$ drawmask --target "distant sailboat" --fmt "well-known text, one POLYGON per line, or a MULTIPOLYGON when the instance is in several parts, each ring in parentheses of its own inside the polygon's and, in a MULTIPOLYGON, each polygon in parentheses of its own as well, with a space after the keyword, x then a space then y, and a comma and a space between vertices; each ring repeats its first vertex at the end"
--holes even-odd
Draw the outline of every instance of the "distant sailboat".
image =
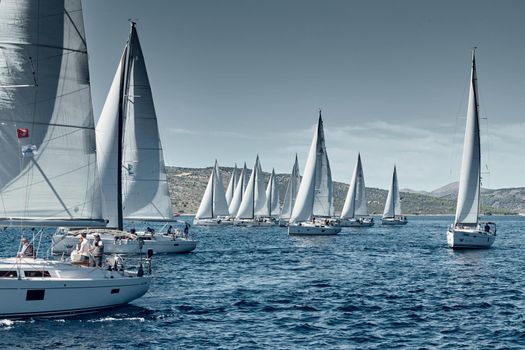
POLYGON ((193 223, 200 226, 214 226, 228 223, 226 219, 229 215, 228 206, 226 200, 222 179, 217 161, 216 161, 211 173, 206 189, 204 193, 198 210, 193 223))
MULTIPOLYGON (((176 222, 173 215, 154 103, 144 58, 138 36, 135 23, 132 23, 128 41, 124 50, 97 125, 97 145, 99 172, 101 179, 104 218, 108 219, 107 229, 97 231, 104 244, 105 252, 135 254, 152 249, 156 253, 185 253, 195 249, 197 242, 183 237, 177 237, 176 231, 166 227, 170 224, 176 222), (147 232, 142 231, 128 232, 123 231, 123 219, 147 222, 162 222, 166 223, 161 233, 155 235, 151 229, 147 232), (125 237, 125 246, 118 240, 114 237, 125 237)), ((70 251, 75 245, 82 230, 62 230, 53 236, 53 252, 58 253, 70 251)), ((87 237, 92 239, 92 234, 87 237)))
POLYGON ((237 214, 243 198, 248 182, 248 171, 245 162, 244 165, 239 176, 231 202, 229 205, 229 212, 231 217, 235 218, 237 214))
MULTIPOLYGON (((31 0, 6 0, 0 2, 0 107, 1 112, 0 135, 0 196, 3 204, 0 209, 0 222, 4 225, 27 227, 43 226, 54 227, 61 225, 86 227, 104 225, 97 167, 97 155, 95 151, 95 136, 88 63, 88 56, 81 0, 49 0, 39 4, 31 0)), ((19 253, 16 258, 0 258, 0 296, 3 301, 0 305, 0 318, 13 318, 51 316, 70 316, 74 314, 93 312, 122 305, 142 296, 148 290, 151 278, 136 272, 111 270, 77 265, 67 261, 55 261, 36 257, 36 249, 32 252, 19 253)), ((29 240, 40 240, 44 231, 31 229, 29 240)))
POLYGON ((266 204, 268 216, 273 219, 277 218, 280 212, 280 204, 279 199, 280 195, 278 187, 276 180, 276 174, 273 168, 267 187, 266 191, 267 205, 266 204))
POLYGON ((496 239, 496 224, 491 222, 485 223, 484 225, 480 223, 480 214, 481 162, 480 136, 479 123, 479 105, 477 85, 477 79, 475 59, 475 50, 473 50, 472 57, 472 64, 466 125, 462 163, 455 221, 447 231, 447 241, 449 246, 454 249, 475 248, 490 248, 496 239))
POLYGON ((239 171, 236 164, 232 172, 231 176, 226 192, 226 200, 228 207, 229 207, 233 199, 235 191, 235 189, 239 179, 239 171))
POLYGON ((256 227, 273 225, 273 221, 267 217, 268 213, 267 200, 264 185, 264 181, 262 169, 259 160, 259 155, 257 157, 241 203, 234 222, 234 225, 241 226, 256 227))
POLYGON ((334 214, 333 199, 333 186, 330 167, 325 146, 322 117, 320 111, 318 122, 311 145, 304 172, 290 220, 288 231, 290 235, 334 235, 341 231, 340 227, 331 226, 331 221, 334 214))
POLYGON ((284 202, 281 211, 279 221, 279 226, 287 226, 295 203, 301 180, 299 169, 298 159, 296 154, 294 164, 287 187, 286 192, 284 198, 284 202))
POLYGON ((385 204, 385 207, 382 219, 382 225, 405 225, 407 222, 407 217, 402 215, 398 183, 397 176, 396 166, 394 166, 392 180, 385 204))
POLYGON ((339 222, 340 227, 370 227, 374 225, 374 219, 368 216, 368 211, 364 175, 362 167, 360 154, 358 154, 358 158, 351 182, 348 191, 339 222))

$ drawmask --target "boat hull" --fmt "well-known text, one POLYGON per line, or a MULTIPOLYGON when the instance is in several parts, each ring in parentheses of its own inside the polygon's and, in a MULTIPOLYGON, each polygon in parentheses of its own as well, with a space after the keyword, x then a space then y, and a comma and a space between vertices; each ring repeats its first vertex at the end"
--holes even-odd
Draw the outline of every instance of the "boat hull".
POLYGON ((276 223, 272 221, 266 220, 261 221, 257 220, 235 220, 234 222, 234 226, 247 227, 272 227, 276 225, 276 223))
POLYGON ((291 235, 314 236, 337 235, 341 231, 341 227, 319 225, 300 224, 302 225, 288 225, 288 234, 291 235))
MULTIPOLYGON (((12 278, 0 278, 0 299, 8 301, 0 304, 0 318, 52 317, 67 316, 92 312, 117 307, 128 303, 144 295, 148 290, 151 281, 150 277, 138 277, 116 271, 109 271, 100 269, 61 264, 64 268, 54 266, 45 261, 33 260, 27 265, 29 270, 49 271, 52 277, 12 278)), ((19 270, 19 275, 24 269, 23 263, 19 270)), ((9 268, 16 270, 12 262, 9 268)), ((13 259, 2 259, 1 263, 13 259)))
POLYGON ((233 220, 210 219, 209 219, 194 219, 193 224, 195 226, 228 226, 233 224, 233 220))
MULTIPOLYGON (((144 239, 142 248, 141 249, 139 240, 126 238, 116 239, 112 236, 108 237, 101 235, 101 239, 104 245, 104 254, 138 254, 147 252, 150 248, 156 254, 188 253, 196 249, 197 241, 178 238, 173 238, 170 236, 159 235, 154 239, 144 239)), ((71 253, 76 247, 79 242, 78 235, 69 235, 55 234, 52 238, 52 254, 71 253)), ((88 234, 88 239, 92 242, 94 238, 88 234)))
POLYGON ((401 219, 399 218, 383 218, 382 221, 382 225, 405 225, 407 224, 407 220, 406 217, 401 219))
POLYGON ((342 227, 371 227, 374 225, 374 221, 375 220, 366 218, 366 219, 357 220, 353 219, 340 219, 339 222, 339 226, 342 227))
POLYGON ((449 228, 447 232, 447 242, 449 247, 453 249, 486 249, 491 247, 495 240, 496 236, 495 234, 476 229, 459 229, 449 228))

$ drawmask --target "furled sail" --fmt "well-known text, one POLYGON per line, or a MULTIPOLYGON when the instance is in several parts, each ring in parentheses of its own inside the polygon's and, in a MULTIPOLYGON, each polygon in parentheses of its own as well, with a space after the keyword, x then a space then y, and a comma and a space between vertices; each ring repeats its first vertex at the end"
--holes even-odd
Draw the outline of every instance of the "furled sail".
POLYGON ((95 134, 89 78, 88 57, 81 4, 81 0, 51 0, 40 3, 29 0, 8 0, 0 2, 0 144, 2 152, 0 159, 0 220, 8 220, 17 225, 23 225, 26 220, 32 225, 53 225, 86 226, 103 224, 95 145, 95 134))

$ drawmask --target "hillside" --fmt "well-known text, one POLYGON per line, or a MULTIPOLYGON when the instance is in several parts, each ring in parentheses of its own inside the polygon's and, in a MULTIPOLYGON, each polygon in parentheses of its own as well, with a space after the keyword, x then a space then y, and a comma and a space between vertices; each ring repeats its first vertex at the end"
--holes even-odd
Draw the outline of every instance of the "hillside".
MULTIPOLYGON (((197 210, 211 172, 212 167, 204 168, 167 167, 169 185, 174 211, 181 213, 195 213, 197 210)), ((434 196, 415 192, 401 192, 401 199, 403 211, 408 214, 453 214, 455 209, 455 198, 434 196)), ((501 193, 487 193, 487 198, 484 197, 484 204, 490 204, 483 210, 495 213, 507 213, 517 211, 520 207, 519 198, 525 197, 525 189, 521 189, 521 192, 505 195, 501 193), (509 196, 517 199, 510 206, 507 199, 509 196)), ((369 210, 371 214, 382 214, 388 191, 375 188, 367 188, 367 196, 369 203, 369 210)), ((348 184, 334 182, 334 203, 336 212, 341 212, 348 188, 348 184)), ((276 174, 281 197, 281 203, 286 190, 289 174, 276 174)), ((233 169, 225 167, 221 168, 224 186, 227 186, 233 169)), ((266 182, 271 174, 265 172, 266 182)))

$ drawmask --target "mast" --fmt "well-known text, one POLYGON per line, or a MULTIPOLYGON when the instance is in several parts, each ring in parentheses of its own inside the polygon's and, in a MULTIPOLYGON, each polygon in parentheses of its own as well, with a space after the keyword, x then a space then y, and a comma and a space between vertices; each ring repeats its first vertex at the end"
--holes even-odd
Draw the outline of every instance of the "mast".
POLYGON ((215 183, 216 170, 217 164, 217 159, 215 162, 215 165, 212 170, 212 183, 211 200, 210 204, 211 206, 211 218, 214 218, 214 201, 215 183))

